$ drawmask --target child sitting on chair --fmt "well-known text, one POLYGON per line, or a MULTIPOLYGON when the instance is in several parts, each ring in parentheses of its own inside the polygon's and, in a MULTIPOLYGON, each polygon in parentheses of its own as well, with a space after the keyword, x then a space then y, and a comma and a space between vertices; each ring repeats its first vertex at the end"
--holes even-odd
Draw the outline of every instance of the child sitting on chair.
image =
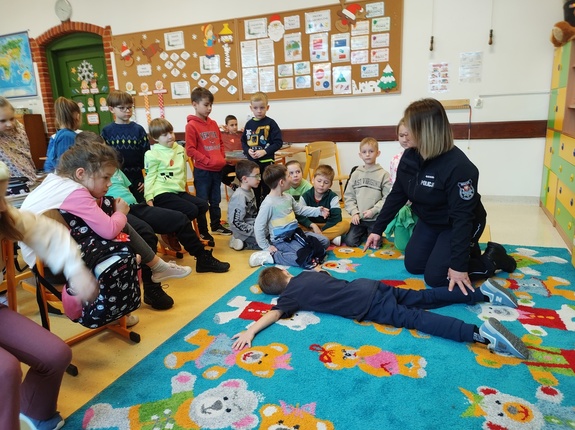
POLYGON ((348 232, 350 225, 349 221, 343 220, 341 208, 339 204, 339 198, 336 193, 331 190, 335 173, 332 167, 324 164, 317 167, 314 172, 313 187, 301 195, 300 202, 303 205, 314 207, 320 206, 329 208, 329 217, 326 219, 319 217, 314 217, 298 216, 298 222, 306 228, 313 231, 314 233, 323 235, 333 242, 334 245, 341 246, 341 236, 348 232))

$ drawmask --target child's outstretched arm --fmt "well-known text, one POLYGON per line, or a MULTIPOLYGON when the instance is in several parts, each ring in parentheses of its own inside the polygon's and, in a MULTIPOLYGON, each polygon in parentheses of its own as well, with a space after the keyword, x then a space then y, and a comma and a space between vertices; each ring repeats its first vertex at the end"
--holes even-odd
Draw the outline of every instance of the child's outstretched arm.
POLYGON ((251 343, 257 333, 261 331, 274 323, 280 319, 282 312, 278 310, 271 310, 266 313, 256 322, 245 331, 236 334, 231 338, 236 340, 231 347, 236 350, 240 350, 246 347, 251 347, 251 343))

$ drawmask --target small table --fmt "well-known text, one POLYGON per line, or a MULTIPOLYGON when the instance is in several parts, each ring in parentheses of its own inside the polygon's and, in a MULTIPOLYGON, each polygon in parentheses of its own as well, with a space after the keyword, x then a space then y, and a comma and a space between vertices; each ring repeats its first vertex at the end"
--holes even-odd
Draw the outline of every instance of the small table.
POLYGON ((286 145, 281 148, 280 150, 276 151, 275 156, 275 161, 284 165, 287 157, 292 157, 296 154, 300 153, 305 152, 305 147, 300 146, 296 146, 286 145))

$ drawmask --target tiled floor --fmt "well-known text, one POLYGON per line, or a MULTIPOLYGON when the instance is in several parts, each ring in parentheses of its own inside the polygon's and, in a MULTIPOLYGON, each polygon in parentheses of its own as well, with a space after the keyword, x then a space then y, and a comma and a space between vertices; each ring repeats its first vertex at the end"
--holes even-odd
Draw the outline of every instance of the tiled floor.
MULTIPOLYGON (((216 236, 215 257, 231 263, 231 271, 223 274, 193 274, 184 280, 169 281, 168 293, 174 298, 176 304, 173 309, 166 311, 155 311, 144 304, 137 312, 141 322, 133 328, 141 335, 141 343, 134 344, 112 333, 103 333, 73 346, 74 357, 73 362, 80 369, 77 377, 65 376, 59 402, 59 409, 64 417, 69 415, 153 350, 157 346, 245 278, 254 270, 247 263, 250 251, 237 252, 228 247, 229 237, 216 236)), ((516 244, 538 246, 566 247, 564 242, 538 206, 523 204, 505 204, 487 200, 485 204, 488 214, 488 221, 492 240, 504 244, 516 244)), ((52 317, 53 332, 64 337, 79 327, 63 317, 52 317)), ((21 312, 35 318, 36 308, 34 298, 30 293, 22 291, 19 294, 19 304, 21 312)), ((191 265, 195 269, 195 260, 191 257, 186 255, 179 263, 191 265)))

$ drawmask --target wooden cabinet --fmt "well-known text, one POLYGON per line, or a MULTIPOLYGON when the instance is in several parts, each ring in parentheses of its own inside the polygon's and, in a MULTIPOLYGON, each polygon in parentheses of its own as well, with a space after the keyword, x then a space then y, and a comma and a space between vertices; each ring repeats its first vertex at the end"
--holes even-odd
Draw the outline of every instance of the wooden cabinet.
POLYGON ((573 251, 575 235, 575 43, 571 42, 555 50, 552 76, 550 101, 543 166, 543 176, 540 197, 540 205, 567 244, 568 248, 572 250, 574 266, 575 264, 575 255, 573 251))
POLYGON ((32 158, 36 168, 38 169, 42 169, 44 164, 44 160, 40 160, 40 157, 45 157, 47 152, 47 138, 42 115, 38 114, 25 114, 15 116, 18 121, 24 125, 29 141, 32 158))

